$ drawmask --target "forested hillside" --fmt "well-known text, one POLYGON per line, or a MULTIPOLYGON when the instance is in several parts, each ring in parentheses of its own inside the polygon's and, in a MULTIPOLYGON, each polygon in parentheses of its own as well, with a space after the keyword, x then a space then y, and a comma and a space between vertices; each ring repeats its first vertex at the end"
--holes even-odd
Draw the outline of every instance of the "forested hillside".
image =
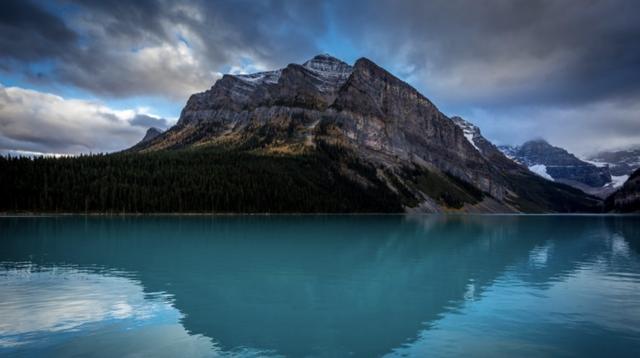
POLYGON ((267 213, 292 212, 401 212, 402 208, 398 197, 376 178, 373 170, 355 162, 339 163, 319 154, 288 156, 268 156, 246 153, 209 150, 180 150, 149 153, 126 153, 85 156, 73 158, 0 158, 0 211, 23 212, 119 212, 136 213, 167 212, 214 212, 218 213, 255 212, 267 213), (341 164, 355 169, 376 185, 366 187, 356 183, 341 173, 341 164))

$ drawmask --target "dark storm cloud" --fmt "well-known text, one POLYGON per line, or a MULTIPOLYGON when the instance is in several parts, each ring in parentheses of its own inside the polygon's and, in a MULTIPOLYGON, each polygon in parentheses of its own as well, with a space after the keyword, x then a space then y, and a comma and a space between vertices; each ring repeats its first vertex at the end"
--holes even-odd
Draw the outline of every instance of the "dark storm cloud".
MULTIPOLYGON (((316 54, 315 37, 326 29, 322 4, 301 2, 265 1, 189 1, 181 2, 157 0, 131 1, 106 1, 78 0, 69 2, 70 9, 65 15, 65 21, 29 3, 10 1, 11 14, 3 15, 1 27, 20 34, 17 42, 6 32, 2 32, 3 56, 7 60, 54 61, 48 80, 74 85, 100 95, 123 97, 135 95, 159 95, 178 100, 185 100, 189 94, 209 88, 225 66, 247 62, 254 68, 267 68, 302 59, 303 55, 316 54), (40 27, 35 20, 28 20, 29 13, 46 19, 40 27), (33 46, 33 40, 44 43, 41 50, 33 46), (20 33, 20 29, 25 26, 27 31, 20 33)), ((2 68, 16 69, 4 62, 2 68)))
POLYGON ((636 95, 640 86, 640 43, 638 39, 640 32, 640 2, 628 1, 537 1, 525 0, 503 1, 416 1, 383 1, 345 2, 338 10, 336 18, 343 33, 351 34, 356 42, 364 43, 380 60, 398 68, 406 68, 406 75, 421 83, 446 101, 498 105, 503 104, 588 101, 598 97, 622 95, 636 95))
POLYGON ((13 1, 9 0, 2 3, 0 11, 0 58, 19 60, 38 60, 52 56, 59 56, 76 41, 76 34, 58 17, 42 9, 28 1, 13 1))
POLYGON ((89 21, 103 28, 104 32, 108 33, 111 37, 131 39, 143 39, 149 36, 168 39, 169 35, 166 30, 162 22, 166 20, 175 21, 180 17, 170 11, 166 11, 166 7, 172 2, 157 0, 115 1, 85 0, 75 0, 74 3, 86 10, 82 17, 84 20, 89 21))
POLYGON ((129 122, 132 125, 142 127, 146 129, 153 127, 158 128, 163 130, 167 128, 169 124, 167 120, 163 118, 159 118, 150 116, 145 114, 136 114, 134 118, 130 119, 129 122))

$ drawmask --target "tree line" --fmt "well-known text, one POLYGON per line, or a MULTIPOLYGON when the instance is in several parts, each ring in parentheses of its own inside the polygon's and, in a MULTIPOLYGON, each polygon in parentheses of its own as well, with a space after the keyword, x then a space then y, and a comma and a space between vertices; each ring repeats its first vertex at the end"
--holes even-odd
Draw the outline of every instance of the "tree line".
POLYGON ((148 153, 118 153, 56 158, 48 157, 0 157, 0 211, 10 212, 141 213, 196 212, 223 213, 350 212, 398 212, 402 210, 399 198, 375 177, 375 170, 351 161, 347 163, 335 161, 325 155, 313 154, 286 156, 263 155, 245 152, 186 149, 148 153), (340 167, 345 165, 350 166, 376 185, 366 187, 345 176, 340 167))

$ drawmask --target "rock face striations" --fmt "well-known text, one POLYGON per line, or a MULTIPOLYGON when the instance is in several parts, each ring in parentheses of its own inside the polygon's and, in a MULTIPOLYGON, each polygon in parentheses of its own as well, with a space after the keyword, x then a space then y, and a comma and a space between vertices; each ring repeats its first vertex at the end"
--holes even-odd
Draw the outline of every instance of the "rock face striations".
POLYGON ((406 211, 438 211, 449 210, 509 212, 516 211, 596 211, 599 201, 567 186, 547 181, 531 173, 523 166, 508 159, 471 124, 458 117, 448 118, 430 101, 415 89, 366 58, 358 59, 353 66, 328 55, 319 55, 301 65, 293 64, 278 70, 247 75, 225 75, 208 90, 190 97, 176 125, 152 140, 140 144, 130 150, 140 152, 186 148, 212 148, 277 156, 313 155, 331 159, 337 169, 335 175, 344 176, 364 187, 382 185, 401 200, 406 211))

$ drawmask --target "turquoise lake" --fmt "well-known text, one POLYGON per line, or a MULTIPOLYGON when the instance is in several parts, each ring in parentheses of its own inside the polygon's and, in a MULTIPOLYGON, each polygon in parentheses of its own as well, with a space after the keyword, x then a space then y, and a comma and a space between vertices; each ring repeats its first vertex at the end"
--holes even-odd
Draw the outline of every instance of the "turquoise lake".
POLYGON ((486 357, 640 357, 640 216, 377 216, 118 216, 0 217, 0 356, 53 357, 89 356, 104 357, 139 356, 164 357, 427 357, 461 356, 486 357))

